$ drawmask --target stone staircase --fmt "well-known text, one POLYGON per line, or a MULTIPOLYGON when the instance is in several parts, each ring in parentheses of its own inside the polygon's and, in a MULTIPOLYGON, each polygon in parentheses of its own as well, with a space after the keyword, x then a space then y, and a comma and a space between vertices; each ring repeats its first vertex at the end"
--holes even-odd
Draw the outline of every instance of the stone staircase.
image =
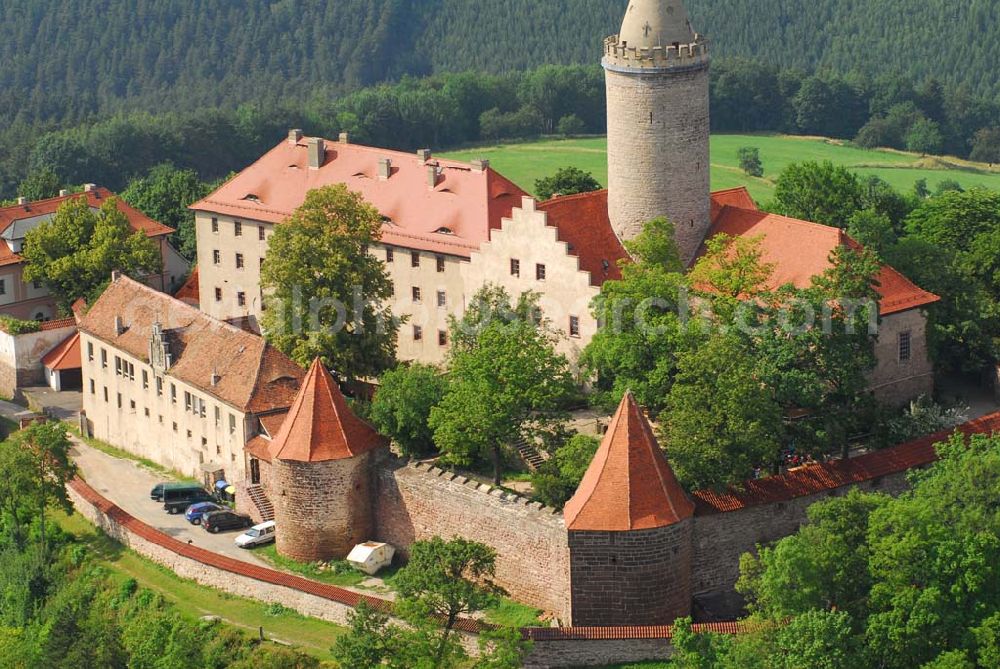
POLYGON ((547 461, 538 450, 535 445, 523 440, 514 445, 520 458, 524 461, 528 468, 532 472, 536 471, 547 461))
POLYGON ((262 486, 258 484, 247 485, 247 494, 257 512, 255 515, 259 515, 259 522, 265 522, 274 520, 274 509, 262 486))

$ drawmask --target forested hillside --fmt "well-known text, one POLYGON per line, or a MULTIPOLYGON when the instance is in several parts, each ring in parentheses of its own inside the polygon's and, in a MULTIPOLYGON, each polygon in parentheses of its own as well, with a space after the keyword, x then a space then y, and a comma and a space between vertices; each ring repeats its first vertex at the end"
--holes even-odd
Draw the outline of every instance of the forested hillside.
MULTIPOLYGON (((192 107, 294 97, 308 99, 409 74, 472 70, 500 73, 547 63, 595 63, 602 36, 615 30, 628 0, 331 0, 323 2, 304 0, 7 0, 0 4, 0 121, 80 121, 95 112, 192 107)), ((965 84, 977 95, 996 98, 1000 56, 1000 0, 880 0, 871 3, 852 0, 688 0, 696 25, 711 36, 719 56, 747 56, 778 65, 878 73, 897 70, 918 80, 930 74, 949 84, 965 84)))

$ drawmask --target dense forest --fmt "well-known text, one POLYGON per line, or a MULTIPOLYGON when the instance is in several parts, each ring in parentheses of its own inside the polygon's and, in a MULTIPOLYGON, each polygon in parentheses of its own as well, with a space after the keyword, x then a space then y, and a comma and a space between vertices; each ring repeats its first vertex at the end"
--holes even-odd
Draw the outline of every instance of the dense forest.
MULTIPOLYGON (((182 109, 294 98, 308 100, 383 81, 450 71, 511 72, 548 64, 594 64, 599 57, 601 37, 616 30, 627 0, 499 0, 485 3, 462 0, 339 0, 331 3, 300 0, 246 0, 237 3, 212 0, 97 0, 83 3, 70 0, 8 0, 0 4, 0 122, 82 121, 94 114, 137 109, 182 109)), ((696 26, 710 36, 719 57, 745 57, 780 66, 875 75, 897 72, 920 80, 929 76, 981 96, 996 98, 1000 44, 993 33, 1000 17, 1000 1, 892 0, 857 2, 850 0, 713 0, 687 0, 696 26)))

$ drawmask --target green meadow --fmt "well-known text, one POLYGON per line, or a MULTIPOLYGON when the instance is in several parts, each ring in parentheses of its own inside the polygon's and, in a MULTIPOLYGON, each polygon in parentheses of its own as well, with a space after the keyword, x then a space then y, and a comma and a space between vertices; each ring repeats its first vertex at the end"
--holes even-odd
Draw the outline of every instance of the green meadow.
MULTIPOLYGON (((955 180, 965 188, 980 186, 1000 190, 1000 165, 994 167, 950 157, 931 157, 891 150, 864 150, 837 140, 781 135, 715 135, 711 137, 712 188, 716 190, 746 185, 759 202, 767 201, 773 194, 774 180, 787 165, 795 162, 828 160, 847 167, 856 173, 877 175, 901 191, 910 191, 918 179, 925 179, 932 190, 943 180, 955 180), (762 178, 747 177, 738 167, 737 151, 744 146, 759 148, 765 172, 762 178)), ((590 172, 602 183, 607 183, 606 140, 602 137, 574 139, 549 139, 510 144, 488 145, 446 153, 443 157, 466 161, 478 158, 488 158, 496 169, 528 191, 532 190, 536 179, 550 175, 561 167, 575 166, 590 172)), ((671 169, 665 159, 664 169, 671 169)))

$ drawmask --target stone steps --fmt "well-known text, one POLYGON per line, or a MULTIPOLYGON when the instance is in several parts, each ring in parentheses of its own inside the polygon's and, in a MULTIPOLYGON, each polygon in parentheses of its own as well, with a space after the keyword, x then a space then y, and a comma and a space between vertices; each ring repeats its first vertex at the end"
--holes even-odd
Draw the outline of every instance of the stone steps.
POLYGON ((263 522, 274 520, 274 510, 273 505, 260 485, 248 485, 247 490, 248 496, 258 511, 263 522))
POLYGON ((532 472, 536 471, 547 461, 537 449, 534 445, 522 440, 515 447, 520 457, 532 472))

